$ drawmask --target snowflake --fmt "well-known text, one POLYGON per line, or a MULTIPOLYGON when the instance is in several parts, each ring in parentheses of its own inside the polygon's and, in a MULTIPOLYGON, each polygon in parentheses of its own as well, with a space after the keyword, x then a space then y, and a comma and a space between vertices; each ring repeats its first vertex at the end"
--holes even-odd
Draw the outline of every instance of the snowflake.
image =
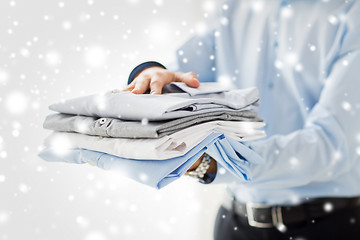
POLYGON ((7 222, 9 217, 7 213, 5 212, 0 212, 0 224, 6 223, 7 222))
POLYGON ((351 223, 349 224, 355 224, 356 223, 356 219, 354 218, 350 218, 349 222, 351 223))
POLYGON ((81 216, 77 216, 75 220, 77 224, 79 224, 80 227, 86 228, 89 224, 89 220, 88 220, 81 216))
POLYGON ((276 226, 279 231, 283 233, 287 231, 287 229, 285 225, 283 224, 279 224, 276 226))
POLYGON ((352 108, 351 104, 349 102, 345 101, 343 101, 342 104, 342 108, 347 111, 350 111, 352 108))
MULTIPOLYGON (((61 62, 61 58, 60 54, 56 51, 51 51, 46 54, 45 59, 46 63, 50 66, 56 66, 60 64, 61 62)), ((39 57, 39 58, 43 58, 43 56, 40 57, 40 54, 39 57)))
POLYGON ((225 168, 221 167, 218 172, 220 173, 218 174, 224 175, 226 172, 225 168))
POLYGON ((12 132, 13 137, 18 137, 20 135, 20 131, 18 129, 14 129, 12 132))
POLYGON ((24 194, 29 192, 31 189, 32 188, 27 185, 23 183, 21 183, 18 187, 20 192, 24 193, 24 194))
POLYGON ((282 61, 278 60, 276 60, 274 64, 277 69, 280 69, 284 66, 283 65, 282 61))
POLYGON ((58 136, 55 136, 57 137, 53 138, 50 145, 53 147, 55 153, 59 155, 64 155, 71 146, 70 142, 68 138, 62 135, 58 136))
POLYGON ((195 30, 198 35, 204 35, 206 33, 207 29, 207 25, 205 23, 201 22, 199 23, 195 26, 195 30))
POLYGON ((134 227, 130 225, 125 225, 124 228, 124 233, 127 235, 131 235, 134 231, 134 227))
POLYGON ((0 154, 0 158, 4 158, 3 159, 7 158, 7 152, 5 151, 1 151, 0 154))
POLYGON ((337 17, 333 16, 335 15, 330 15, 328 18, 328 20, 331 24, 336 25, 334 24, 338 23, 338 21, 337 17))
POLYGON ((132 4, 134 4, 138 3, 138 0, 127 0, 132 4))
POLYGON ((132 204, 129 206, 129 210, 132 212, 134 212, 138 210, 138 208, 136 204, 132 204))
POLYGON ((140 173, 139 175, 139 179, 143 182, 147 182, 148 180, 149 179, 147 174, 145 173, 140 173))
POLYGON ((360 133, 357 133, 356 136, 356 140, 359 144, 360 142, 360 133))
MULTIPOLYGON (((259 1, 254 1, 252 5, 252 10, 255 12, 260 12, 264 9, 264 5, 263 2, 259 1)), ((224 8, 225 4, 223 7, 224 10, 227 10, 228 8, 227 4, 226 7, 227 5, 226 9, 224 8)))
POLYGON ((148 125, 149 121, 147 118, 142 118, 141 123, 143 125, 148 125))
POLYGON ((223 26, 227 26, 229 22, 228 18, 224 17, 223 16, 220 20, 220 22, 223 26))
POLYGON ((106 50, 103 47, 99 46, 91 46, 86 49, 85 56, 84 56, 86 64, 87 64, 92 67, 96 67, 95 68, 103 66, 106 62, 107 58, 106 50))
POLYGON ((75 128, 77 132, 82 133, 86 133, 88 129, 88 127, 86 123, 82 122, 76 122, 75 124, 75 128))
POLYGON ((163 0, 154 0, 155 5, 160 6, 164 5, 163 4, 163 0))
POLYGON ((290 52, 285 55, 285 60, 288 65, 295 65, 297 62, 298 58, 296 54, 292 52, 290 52))
POLYGON ((203 10, 207 12, 213 12, 215 9, 215 2, 213 1, 205 1, 202 6, 203 10))
POLYGON ((324 211, 329 212, 331 212, 333 209, 333 204, 329 202, 326 202, 323 206, 324 211))
POLYGON ((25 95, 25 94, 19 91, 15 91, 8 94, 5 100, 7 110, 12 114, 21 114, 25 112, 27 108, 28 99, 25 95))
POLYGON ((4 70, 0 69, 0 84, 6 85, 7 82, 9 78, 9 74, 4 70))
POLYGON ((293 15, 293 10, 291 8, 287 7, 285 9, 284 7, 281 11, 281 16, 284 18, 291 18, 293 15))
POLYGON ((78 18, 80 22, 84 22, 83 23, 91 19, 91 15, 86 13, 82 13, 78 18))
POLYGON ((299 160, 297 158, 293 157, 292 158, 291 157, 289 161, 290 163, 293 168, 297 166, 299 164, 299 160))
POLYGON ((297 72, 301 72, 303 69, 303 65, 299 63, 295 65, 295 69, 297 72))
POLYGON ((62 24, 63 29, 66 30, 70 30, 72 27, 72 23, 69 21, 64 21, 62 24))
POLYGON ((360 157, 360 147, 359 145, 356 149, 357 156, 358 154, 360 157))

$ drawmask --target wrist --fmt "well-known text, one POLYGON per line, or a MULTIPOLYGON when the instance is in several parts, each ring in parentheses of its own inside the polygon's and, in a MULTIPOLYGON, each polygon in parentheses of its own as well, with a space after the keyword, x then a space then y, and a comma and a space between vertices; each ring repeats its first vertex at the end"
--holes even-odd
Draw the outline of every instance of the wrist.
POLYGON ((199 166, 203 158, 205 153, 203 154, 202 154, 200 158, 188 169, 188 172, 193 171, 199 166))
POLYGON ((193 177, 199 180, 200 182, 205 183, 211 183, 213 180, 217 170, 217 165, 215 160, 210 156, 205 153, 192 165, 192 167, 187 171, 186 175, 193 177))

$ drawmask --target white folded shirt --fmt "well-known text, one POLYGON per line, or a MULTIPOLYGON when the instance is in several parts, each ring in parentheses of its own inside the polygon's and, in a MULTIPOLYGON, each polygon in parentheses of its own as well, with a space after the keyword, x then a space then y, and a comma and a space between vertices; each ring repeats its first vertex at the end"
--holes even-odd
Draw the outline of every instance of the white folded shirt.
POLYGON ((156 139, 138 139, 112 138, 92 136, 76 133, 55 132, 45 139, 45 145, 58 150, 59 154, 63 151, 72 148, 80 148, 107 153, 116 156, 129 159, 133 159, 162 160, 182 156, 202 141, 212 132, 218 132, 223 133, 237 141, 246 141, 261 138, 265 136, 264 131, 258 129, 264 127, 265 122, 249 122, 227 121, 212 121, 193 126, 166 136, 156 139))

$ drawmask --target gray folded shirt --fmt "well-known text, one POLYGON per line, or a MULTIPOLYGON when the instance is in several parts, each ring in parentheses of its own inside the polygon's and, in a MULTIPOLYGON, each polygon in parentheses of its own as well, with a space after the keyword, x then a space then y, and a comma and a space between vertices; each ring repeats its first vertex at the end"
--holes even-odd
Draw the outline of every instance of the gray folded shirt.
POLYGON ((141 121, 129 121, 112 118, 103 118, 64 114, 54 114, 47 116, 43 126, 44 128, 56 131, 81 133, 91 135, 122 138, 158 138, 181 130, 191 126, 205 122, 218 120, 237 121, 255 121, 260 122, 262 121, 255 112, 245 111, 220 111, 216 112, 210 112, 181 118, 169 121, 159 121, 153 122, 141 121))
POLYGON ((240 89, 220 91, 216 89, 216 85, 211 85, 210 89, 208 84, 204 83, 197 89, 188 87, 184 84, 178 83, 175 85, 184 92, 158 95, 142 94, 137 95, 127 92, 113 91, 102 94, 91 95, 63 101, 52 105, 49 108, 60 113, 84 115, 85 116, 113 118, 128 120, 139 120, 146 119, 149 121, 159 121, 179 118, 212 112, 235 111, 254 109, 259 99, 258 94, 258 90, 254 88, 240 89))

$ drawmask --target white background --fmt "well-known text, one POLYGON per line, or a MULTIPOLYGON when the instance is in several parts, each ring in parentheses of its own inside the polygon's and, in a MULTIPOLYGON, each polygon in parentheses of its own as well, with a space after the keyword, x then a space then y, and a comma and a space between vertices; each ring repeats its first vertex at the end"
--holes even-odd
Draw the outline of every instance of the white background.
POLYGON ((207 19, 214 9, 214 2, 202 0, 65 0, 61 1, 49 0, 0 0, 0 240, 61 240, 65 239, 88 240, 132 239, 172 239, 205 240, 212 239, 213 223, 224 186, 207 186, 196 183, 189 179, 181 179, 160 190, 155 190, 110 172, 86 165, 77 165, 43 162, 37 155, 43 140, 50 132, 42 129, 42 123, 46 115, 51 113, 46 106, 59 100, 102 91, 125 87, 128 74, 135 65, 146 60, 156 60, 166 63, 172 60, 176 49, 193 33, 203 29, 202 21, 207 19))

